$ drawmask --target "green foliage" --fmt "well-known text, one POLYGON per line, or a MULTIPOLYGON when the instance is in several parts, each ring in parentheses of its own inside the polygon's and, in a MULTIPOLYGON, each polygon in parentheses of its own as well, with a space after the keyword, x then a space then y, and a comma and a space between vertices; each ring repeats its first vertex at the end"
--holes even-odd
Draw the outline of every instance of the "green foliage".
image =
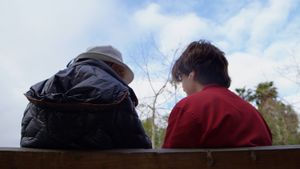
POLYGON ((258 84, 255 90, 242 88, 236 89, 236 92, 244 99, 250 102, 255 103, 259 111, 262 115, 269 126, 272 133, 273 139, 273 144, 275 145, 296 144, 300 144, 300 134, 298 130, 299 126, 299 120, 297 114, 294 110, 291 105, 285 105, 282 101, 278 100, 278 93, 276 88, 272 82, 265 82, 258 84))
POLYGON ((258 85, 256 89, 254 97, 257 105, 260 106, 265 106, 265 102, 269 100, 274 100, 276 103, 277 96, 278 98, 277 88, 273 86, 273 82, 266 82, 258 84, 258 85))
POLYGON ((241 98, 250 102, 254 101, 255 99, 255 95, 254 97, 253 92, 251 89, 247 89, 246 91, 245 87, 243 88, 239 88, 235 89, 238 94, 241 98))
MULTIPOLYGON (((164 139, 166 129, 165 127, 161 127, 156 125, 155 127, 155 131, 154 133, 156 134, 154 146, 153 148, 160 148, 162 146, 164 139)), ((152 134, 152 118, 148 118, 144 120, 142 120, 142 122, 143 126, 148 136, 151 138, 152 134)))

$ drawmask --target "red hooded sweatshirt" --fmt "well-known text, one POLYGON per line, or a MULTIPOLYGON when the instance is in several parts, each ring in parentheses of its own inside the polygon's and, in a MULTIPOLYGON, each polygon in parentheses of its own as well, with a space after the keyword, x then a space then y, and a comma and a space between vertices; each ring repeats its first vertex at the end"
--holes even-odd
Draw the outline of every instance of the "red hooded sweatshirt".
POLYGON ((169 117, 167 130, 163 146, 163 148, 214 148, 237 147, 266 146, 272 144, 272 138, 270 130, 260 113, 250 104, 226 88, 218 85, 209 85, 204 87, 201 91, 186 97, 177 103, 173 109, 169 117))

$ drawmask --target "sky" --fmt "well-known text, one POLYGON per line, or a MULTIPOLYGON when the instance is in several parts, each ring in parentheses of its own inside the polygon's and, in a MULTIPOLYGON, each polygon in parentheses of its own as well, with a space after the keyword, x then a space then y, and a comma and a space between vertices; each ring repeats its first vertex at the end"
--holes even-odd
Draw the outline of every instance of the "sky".
MULTIPOLYGON (((0 0, 0 93, 0 147, 19 147, 21 124, 22 116, 28 102, 23 94, 27 92, 32 85, 50 77, 58 71, 64 69, 68 62, 91 46, 102 45, 112 45, 122 52, 124 61, 136 72, 134 82, 130 84, 140 99, 152 96, 149 86, 139 72, 137 64, 148 63, 149 73, 154 73, 164 67, 163 63, 180 54, 189 43, 196 40, 204 39, 209 41, 224 51, 229 62, 229 72, 232 79, 231 90, 240 87, 254 88, 259 82, 273 81, 278 90, 280 98, 293 106, 300 113, 300 85, 294 82, 300 80, 296 70, 300 68, 300 0, 200 0, 157 0, 153 1, 147 0, 80 0, 76 1, 66 0, 0 0), (158 56, 157 51, 166 57, 151 59, 154 55, 158 56)), ((159 87, 164 80, 160 77, 153 76, 153 84, 159 87)))

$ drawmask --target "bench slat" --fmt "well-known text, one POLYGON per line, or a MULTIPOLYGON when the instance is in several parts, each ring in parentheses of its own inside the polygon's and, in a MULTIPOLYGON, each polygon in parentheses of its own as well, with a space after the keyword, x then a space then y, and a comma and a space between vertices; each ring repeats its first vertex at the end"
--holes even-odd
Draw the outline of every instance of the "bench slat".
POLYGON ((245 148, 223 149, 173 149, 133 150, 87 151, 54 150, 38 149, 16 148, 0 148, 0 169, 82 169, 80 168, 89 169, 300 169, 300 145, 295 145, 293 146, 276 146, 245 148))

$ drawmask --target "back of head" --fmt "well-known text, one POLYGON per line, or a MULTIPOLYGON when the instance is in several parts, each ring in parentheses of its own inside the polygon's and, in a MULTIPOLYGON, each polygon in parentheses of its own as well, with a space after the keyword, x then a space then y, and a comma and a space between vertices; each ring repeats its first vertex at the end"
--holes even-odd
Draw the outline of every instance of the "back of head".
POLYGON ((219 49, 213 45, 209 42, 202 40, 198 41, 195 41, 189 44, 188 46, 182 54, 176 61, 172 69, 172 74, 174 81, 178 82, 181 81, 180 77, 181 73, 187 75, 193 71, 195 72, 195 80, 203 85, 214 84, 218 84, 227 88, 230 86, 231 80, 228 74, 228 62, 224 55, 224 52, 219 49))

